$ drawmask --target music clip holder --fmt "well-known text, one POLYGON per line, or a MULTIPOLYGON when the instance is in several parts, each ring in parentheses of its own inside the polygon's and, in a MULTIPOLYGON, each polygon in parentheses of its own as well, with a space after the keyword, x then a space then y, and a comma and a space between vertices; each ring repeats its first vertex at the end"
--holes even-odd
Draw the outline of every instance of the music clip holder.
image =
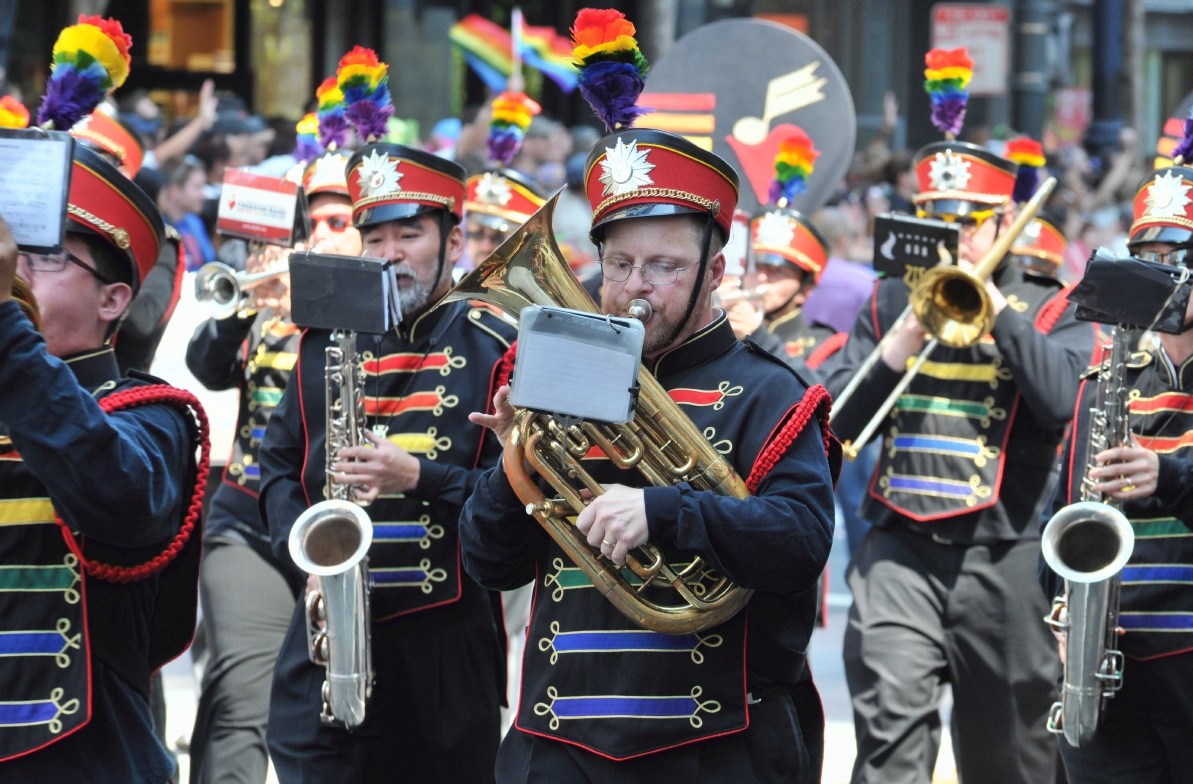
POLYGON ((643 324, 635 319, 617 318, 583 311, 552 307, 534 307, 523 310, 520 317, 516 371, 511 379, 510 404, 554 416, 565 428, 582 420, 618 424, 632 420, 637 401, 638 378, 645 333, 643 324))
POLYGON ((925 270, 941 264, 948 265, 955 264, 959 256, 960 229, 958 225, 937 220, 918 218, 904 215, 883 213, 875 217, 873 269, 886 277, 901 279, 910 285, 914 283, 913 279, 925 270))
POLYGON ((343 330, 369 334, 383 334, 397 326, 401 319, 396 280, 392 265, 385 259, 325 254, 303 251, 290 254, 289 263, 292 322, 300 327, 328 330, 343 330))
POLYGON ((1083 278, 1067 298, 1077 304, 1075 316, 1078 320, 1141 330, 1153 330, 1170 334, 1181 334, 1193 327, 1184 323, 1190 296, 1193 291, 1193 276, 1186 266, 1173 267, 1128 256, 1118 257, 1105 248, 1098 248, 1091 256, 1083 278))

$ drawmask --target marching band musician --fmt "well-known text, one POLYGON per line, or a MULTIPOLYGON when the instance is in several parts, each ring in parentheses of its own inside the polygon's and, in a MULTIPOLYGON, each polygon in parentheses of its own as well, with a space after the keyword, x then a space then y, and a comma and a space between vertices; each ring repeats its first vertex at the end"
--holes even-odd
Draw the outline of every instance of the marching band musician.
POLYGON ((165 782, 173 773, 173 763, 154 735, 149 703, 151 674, 187 647, 193 631, 198 568, 197 475, 193 419, 167 400, 109 412, 107 406, 160 382, 138 373, 122 379, 109 342, 140 284, 157 262, 164 226, 154 204, 133 183, 87 148, 75 146, 65 249, 54 255, 19 254, 6 224, 0 223, 0 418, 7 432, 0 442, 0 557, 6 576, 0 589, 0 612, 10 644, 0 666, 0 782, 165 782), (11 296, 14 273, 29 282, 41 310, 41 333, 23 315, 11 296), (83 562, 66 544, 56 516, 82 541, 83 562))
POLYGON ((1011 253, 1026 275, 1058 280, 1060 270, 1064 263, 1064 253, 1068 244, 1054 220, 1047 216, 1040 216, 1029 225, 1011 249, 1011 253))
POLYGON ((818 368, 820 362, 811 360, 817 349, 837 332, 833 328, 819 323, 807 323, 801 308, 816 286, 828 260, 828 249, 821 235, 799 211, 785 207, 791 198, 806 189, 805 180, 811 174, 813 161, 819 153, 812 149, 812 142, 802 130, 797 128, 797 132, 780 144, 780 151, 775 163, 776 177, 772 185, 772 194, 779 194, 775 208, 766 211, 751 223, 751 242, 754 255, 757 283, 765 289, 758 309, 747 298, 734 303, 727 311, 730 322, 740 340, 749 336, 762 347, 779 358, 799 359, 797 370, 811 362, 818 368))
MULTIPOLYGON (((192 781, 196 784, 232 777, 235 781, 265 782, 268 764, 266 733, 273 668, 303 583, 273 556, 268 529, 257 512, 261 473, 259 451, 270 417, 281 398, 297 359, 299 331, 290 321, 288 274, 254 288, 255 308, 223 319, 210 319, 198 327, 187 350, 187 367, 208 390, 240 389, 240 402, 233 451, 211 503, 205 531, 201 589, 209 651, 190 748, 192 781)), ((330 151, 308 163, 303 179, 312 221, 311 245, 327 253, 360 256, 360 232, 351 225, 352 205, 345 177, 346 155, 330 151)), ((289 251, 273 248, 249 258, 248 271, 256 272, 284 262, 289 251)))
MULTIPOLYGON (((825 437, 814 411, 828 411, 791 370, 754 344, 739 343, 723 312, 712 309, 710 296, 724 273, 723 247, 736 198, 737 176, 727 162, 673 134, 631 129, 605 137, 589 156, 587 193, 594 207, 593 238, 602 250, 603 311, 623 317, 631 299, 647 299, 655 313, 646 323, 644 363, 727 457, 742 477, 754 475, 756 497, 738 501, 681 486, 647 488, 638 472, 618 470, 605 459, 584 461, 608 490, 579 517, 576 525, 605 556, 622 565, 628 550, 649 540, 663 549, 700 555, 737 583, 758 590, 747 611, 709 632, 673 640, 678 646, 620 643, 638 629, 595 590, 553 590, 553 586, 591 587, 525 510, 500 466, 483 475, 460 520, 465 566, 483 584, 504 590, 534 581, 536 593, 523 663, 521 708, 498 758, 498 782, 573 781, 644 782, 668 775, 695 781, 811 781, 814 777, 801 733, 821 729, 801 724, 792 701, 815 689, 804 668, 804 653, 815 616, 815 583, 827 557, 832 527, 832 493, 825 437), (553 652, 552 640, 577 631, 607 642, 582 653, 553 652), (634 177, 648 166, 657 188, 635 197, 634 177), (578 713, 564 710, 569 701, 587 706, 578 713), (686 647, 683 657, 661 653, 686 647), (765 476, 754 466, 773 464, 765 476)), ((506 386, 497 391, 495 415, 473 415, 505 439, 512 415, 506 386)))
POLYGON ((467 253, 474 265, 478 265, 490 256, 514 231, 528 220, 545 202, 536 185, 521 173, 506 167, 468 178, 466 185, 465 216, 467 253))
MULTIPOLYGON (((620 471, 600 453, 583 464, 606 489, 575 521, 591 546, 619 566, 631 549, 650 541, 668 554, 698 555, 735 583, 757 591, 746 610, 704 633, 675 637, 641 630, 604 598, 525 510, 501 464, 482 476, 460 520, 465 568, 482 584, 503 590, 534 583, 535 595, 523 664, 519 713, 498 754, 498 782, 643 782, 675 777, 692 781, 812 781, 819 776, 819 749, 803 739, 821 734, 824 720, 799 709, 818 701, 804 658, 815 615, 815 584, 828 555, 832 526, 832 481, 823 388, 808 389, 789 368, 755 345, 738 341, 724 313, 711 307, 711 296, 725 272, 723 252, 738 194, 738 177, 728 162, 672 133, 627 128, 633 120, 631 95, 593 88, 585 94, 612 133, 596 144, 586 163, 586 193, 594 209, 592 237, 602 253, 602 312, 624 316, 632 299, 645 299, 654 309, 646 324, 643 363, 747 482, 755 496, 735 500, 686 485, 648 487, 638 471, 620 471), (587 644, 563 646, 569 636, 587 644)), ((642 58, 633 39, 634 27, 617 11, 584 9, 573 28, 582 81, 618 70, 621 84, 641 86, 642 58)), ((494 414, 472 414, 506 441, 513 417, 507 385, 494 398, 494 414)))
MULTIPOLYGON (((1126 658, 1121 689, 1105 705, 1091 743, 1077 748, 1057 736, 1069 780, 1072 784, 1173 782, 1184 780, 1193 765, 1188 739, 1193 732, 1193 700, 1188 687, 1193 678, 1193 617, 1190 528, 1193 523, 1193 444, 1188 435, 1193 428, 1193 374, 1186 380, 1193 357, 1193 330, 1179 335, 1159 333, 1159 346, 1134 353, 1127 363, 1132 444, 1102 451, 1089 475, 1097 482, 1093 489, 1125 501, 1123 508, 1134 530, 1134 550, 1123 572, 1118 626, 1124 630, 1116 645, 1126 658)), ((1129 247, 1133 256, 1177 267, 1189 267, 1193 233, 1193 170, 1182 163, 1193 141, 1188 137, 1174 155, 1174 165, 1154 171, 1137 190, 1129 247)), ((1088 450, 1089 412, 1095 404, 1096 379, 1086 374, 1071 436, 1063 458, 1055 509, 1080 500, 1082 476, 1088 450)), ((1061 595, 1065 582, 1045 567, 1043 579, 1048 597, 1061 595)), ((1193 321, 1193 301, 1185 314, 1186 330, 1193 321)))
MULTIPOLYGON (((491 780, 499 733, 499 702, 504 663, 489 595, 461 570, 456 521, 479 473, 497 460, 500 446, 465 415, 487 406, 500 362, 515 336, 513 328, 487 307, 466 303, 431 310, 451 285, 451 270, 463 253, 464 169, 451 161, 399 144, 376 143, 357 151, 348 164, 347 178, 365 254, 395 263, 403 321, 385 336, 358 336, 359 351, 366 361, 364 390, 370 448, 343 448, 337 481, 365 486, 374 531, 368 566, 373 579, 371 640, 376 679, 364 724, 351 733, 320 724, 324 669, 309 662, 303 602, 296 609, 275 669, 268 734, 270 750, 280 781, 389 781, 396 775, 409 782, 469 782, 491 780)), ((291 526, 300 513, 321 498, 325 484, 325 352, 330 333, 305 331, 294 376, 270 422, 261 454, 262 477, 261 508, 269 523, 275 553, 293 569, 287 546, 291 526)))
MULTIPOLYGON (((1059 672, 1054 646, 1039 619, 1048 607, 1030 587, 1039 555, 1039 519, 1055 485, 1057 449, 1073 411, 1080 373, 1092 353, 1093 327, 1076 321, 1056 282, 1026 276, 1008 255, 985 284, 995 315, 993 330, 968 349, 938 347, 880 426, 883 448, 861 515, 875 525, 853 557, 847 576, 854 599, 844 645, 846 673, 853 703, 858 745, 853 782, 930 782, 940 738, 939 704, 944 683, 952 685, 954 745, 960 775, 967 782, 1039 782, 1052 780, 1057 752, 1045 724, 1059 672)), ((915 167, 921 190, 916 199, 919 215, 961 224, 960 266, 971 269, 1012 222, 1016 164, 975 145, 952 141, 929 144, 918 153, 915 167)), ((858 390, 834 417, 834 431, 843 439, 854 440, 894 388, 925 343, 925 330, 909 315, 858 390)), ((881 280, 857 321, 826 386, 838 394, 908 305, 909 289, 901 279, 881 280)), ((944 110, 967 83, 973 65, 962 50, 928 52, 928 87, 943 94, 933 96, 934 124, 949 135, 959 132, 961 122, 944 110)))
MULTIPOLYGON (((167 224, 158 262, 145 278, 122 323, 118 339, 114 340, 116 359, 122 373, 131 368, 144 372, 148 372, 178 301, 186 266, 185 255, 179 233, 167 224)), ((139 135, 130 125, 104 104, 69 129, 77 143, 88 146, 131 180, 139 173, 144 155, 139 135)))

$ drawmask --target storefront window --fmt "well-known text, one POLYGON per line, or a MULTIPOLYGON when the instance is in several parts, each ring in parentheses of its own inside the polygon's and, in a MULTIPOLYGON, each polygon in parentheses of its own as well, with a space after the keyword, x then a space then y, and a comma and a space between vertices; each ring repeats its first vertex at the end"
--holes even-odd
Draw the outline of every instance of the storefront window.
POLYGON ((235 0, 150 0, 150 34, 148 48, 148 64, 174 70, 226 73, 235 72, 234 35, 235 0))
POLYGON ((311 88, 311 31, 304 0, 252 0, 252 58, 255 72, 254 103, 257 112, 267 117, 285 117, 297 120, 302 116, 305 104, 313 95, 311 88))

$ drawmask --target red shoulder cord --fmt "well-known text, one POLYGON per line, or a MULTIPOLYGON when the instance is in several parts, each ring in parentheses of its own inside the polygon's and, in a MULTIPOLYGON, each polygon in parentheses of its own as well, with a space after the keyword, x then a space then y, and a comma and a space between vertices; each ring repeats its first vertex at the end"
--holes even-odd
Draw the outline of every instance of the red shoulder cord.
POLYGON ((814 370, 818 369, 820 365, 842 347, 845 345, 849 336, 849 332, 838 332, 828 338, 818 347, 811 354, 806 361, 807 366, 814 370))
POLYGON ((497 375, 497 380, 495 389, 508 384, 513 371, 516 354, 517 341, 515 340, 509 347, 499 362, 499 367, 497 375))
POLYGON ((1050 332, 1062 315, 1069 304, 1068 296, 1078 284, 1074 283, 1065 287, 1051 300, 1042 308, 1037 317, 1035 323, 1037 330, 1043 333, 1050 332))
POLYGON ((801 400, 794 408, 791 416, 771 441, 764 448, 756 460, 749 476, 746 480, 747 487, 753 493, 814 416, 820 424, 826 453, 829 457, 832 437, 829 427, 829 417, 832 402, 831 397, 823 385, 818 384, 809 388, 801 400))
POLYGON ((198 425, 198 439, 201 452, 197 467, 196 479, 189 507, 179 531, 162 553, 144 564, 134 567, 121 567, 88 560, 84 556, 78 541, 59 515, 55 517, 68 548, 79 560, 88 575, 110 582, 126 583, 142 580, 160 571, 176 558, 189 539, 200 517, 208 478, 210 444, 208 419, 198 399, 189 392, 164 384, 159 384, 128 389, 98 400, 100 407, 108 414, 140 406, 160 404, 171 405, 193 415, 198 425))

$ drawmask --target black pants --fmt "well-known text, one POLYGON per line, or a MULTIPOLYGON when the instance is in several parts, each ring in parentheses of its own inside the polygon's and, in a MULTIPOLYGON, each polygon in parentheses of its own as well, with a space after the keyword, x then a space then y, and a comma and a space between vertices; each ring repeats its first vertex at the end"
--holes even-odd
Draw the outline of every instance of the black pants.
POLYGON ((297 601, 282 573, 246 544, 227 540, 206 542, 201 567, 200 588, 208 655, 191 743, 191 784, 264 784, 268 767, 266 733, 273 668, 297 601))
POLYGON ((447 607, 423 611, 372 626, 372 649, 376 680, 364 724, 352 733, 322 724, 319 717, 325 670, 309 661, 302 608, 296 609, 275 669, 268 730, 270 752, 281 784, 353 784, 401 782, 405 784, 491 784, 499 739, 500 668, 504 667, 488 596, 473 584, 465 587, 463 599, 447 607))
POLYGON ((846 674, 853 705, 858 745, 853 784, 929 784, 939 748, 941 721, 938 710, 945 682, 952 685, 954 748, 959 774, 965 784, 1035 784, 1054 780, 1056 760, 1055 741, 1045 727, 1047 711, 1055 699, 1060 665, 1055 643, 1043 620, 1048 604, 1035 578, 1040 549, 1037 541, 968 546, 945 544, 915 532, 873 529, 854 555, 846 576, 854 597, 844 644, 846 674))
POLYGON ((1127 660, 1124 667, 1123 687, 1109 703, 1099 722, 1092 744, 1087 747, 1074 748, 1061 738, 1060 747, 1071 784, 1179 784, 1193 780, 1193 652, 1147 661, 1127 660))
POLYGON ((658 784, 662 782, 687 782, 707 784, 813 784, 819 781, 819 768, 814 771, 804 744, 797 712, 790 695, 783 693, 750 706, 750 726, 742 732, 620 762, 610 760, 572 745, 531 735, 512 727, 502 743, 497 762, 497 784, 658 784))

